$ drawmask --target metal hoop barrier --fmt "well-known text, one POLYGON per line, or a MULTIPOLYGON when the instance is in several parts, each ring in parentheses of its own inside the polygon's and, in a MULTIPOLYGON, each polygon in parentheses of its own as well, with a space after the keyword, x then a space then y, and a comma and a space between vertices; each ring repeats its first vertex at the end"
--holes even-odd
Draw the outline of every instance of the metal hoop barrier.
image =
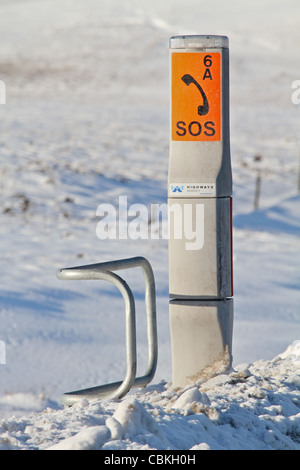
POLYGON ((80 399, 84 397, 92 399, 99 398, 108 398, 119 399, 126 395, 132 387, 145 387, 152 379, 156 371, 158 349, 157 336, 156 313, 156 303, 155 284, 153 272, 150 264, 147 259, 140 257, 134 257, 132 258, 124 259, 76 267, 66 268, 58 270, 57 277, 62 280, 104 280, 112 283, 118 288, 122 295, 125 303, 126 358, 126 373, 123 381, 116 382, 85 389, 64 393, 62 397, 63 404, 70 406, 80 399), (148 361, 146 370, 144 376, 136 377, 137 358, 136 351, 136 326, 135 303, 133 294, 127 283, 119 276, 111 271, 115 271, 137 267, 142 267, 145 281, 145 299, 147 323, 148 353, 148 361))

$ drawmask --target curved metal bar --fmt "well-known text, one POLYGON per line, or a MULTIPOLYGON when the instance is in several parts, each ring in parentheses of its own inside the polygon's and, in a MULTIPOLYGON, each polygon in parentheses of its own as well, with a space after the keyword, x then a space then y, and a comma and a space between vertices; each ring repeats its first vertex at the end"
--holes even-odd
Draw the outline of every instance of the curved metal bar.
POLYGON ((106 397, 115 398, 120 398, 126 394, 131 387, 144 387, 151 381, 155 373, 157 362, 157 353, 158 349, 157 338, 156 311, 155 283, 152 269, 148 260, 142 257, 135 257, 126 259, 112 261, 77 267, 62 269, 57 272, 57 278, 65 280, 83 280, 94 279, 107 280, 115 284, 122 293, 126 306, 127 372, 123 382, 116 382, 73 392, 64 393, 63 402, 68 405, 72 404, 83 396, 94 398, 102 398, 106 397), (148 353, 148 362, 145 375, 135 378, 136 368, 136 344, 135 321, 135 309, 134 298, 132 292, 124 280, 110 271, 133 268, 138 266, 142 267, 145 280, 145 297, 147 321, 148 353))
POLYGON ((114 273, 92 269, 83 269, 79 268, 70 268, 59 270, 56 276, 60 279, 67 280, 86 280, 91 279, 108 281, 114 284, 122 294, 125 304, 125 318, 126 340, 126 374, 123 381, 96 387, 70 392, 64 394, 62 400, 66 404, 72 404, 84 396, 88 396, 90 398, 103 397, 110 393, 111 398, 120 398, 127 394, 134 383, 136 372, 136 335, 135 312, 135 304, 132 292, 124 280, 114 273))

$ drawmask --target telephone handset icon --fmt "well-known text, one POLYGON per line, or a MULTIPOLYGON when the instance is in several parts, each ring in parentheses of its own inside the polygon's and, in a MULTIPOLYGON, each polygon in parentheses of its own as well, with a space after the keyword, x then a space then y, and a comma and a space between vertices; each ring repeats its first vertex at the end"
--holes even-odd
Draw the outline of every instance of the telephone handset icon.
POLYGON ((185 74, 185 75, 181 77, 184 83, 188 86, 192 83, 197 87, 201 94, 203 101, 203 105, 199 105, 198 108, 198 115, 202 116, 207 114, 209 110, 209 104, 206 96, 200 84, 189 74, 185 74))

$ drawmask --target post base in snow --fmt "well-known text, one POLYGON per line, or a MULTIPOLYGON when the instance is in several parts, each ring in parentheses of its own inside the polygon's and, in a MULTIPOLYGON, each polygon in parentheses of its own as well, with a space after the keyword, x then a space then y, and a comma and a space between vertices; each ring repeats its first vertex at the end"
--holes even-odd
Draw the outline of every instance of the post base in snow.
POLYGON ((223 300, 170 300, 170 322, 172 349, 172 377, 173 387, 184 387, 191 383, 196 383, 202 380, 206 380, 215 375, 230 369, 232 364, 232 342, 233 320, 233 298, 223 300))

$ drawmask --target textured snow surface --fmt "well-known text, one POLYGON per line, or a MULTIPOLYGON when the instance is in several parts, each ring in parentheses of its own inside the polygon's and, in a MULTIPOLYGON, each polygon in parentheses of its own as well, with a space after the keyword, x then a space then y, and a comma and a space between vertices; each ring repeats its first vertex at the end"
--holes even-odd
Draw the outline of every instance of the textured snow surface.
POLYGON ((211 379, 185 389, 173 390, 169 383, 162 382, 131 393, 119 401, 107 400, 97 400, 89 401, 83 398, 71 407, 58 410, 48 407, 41 413, 34 413, 22 418, 11 417, 0 422, 0 449, 102 450, 239 450, 300 450, 300 344, 298 340, 280 355, 269 361, 260 360, 252 364, 241 364, 229 373, 216 376, 211 379))

